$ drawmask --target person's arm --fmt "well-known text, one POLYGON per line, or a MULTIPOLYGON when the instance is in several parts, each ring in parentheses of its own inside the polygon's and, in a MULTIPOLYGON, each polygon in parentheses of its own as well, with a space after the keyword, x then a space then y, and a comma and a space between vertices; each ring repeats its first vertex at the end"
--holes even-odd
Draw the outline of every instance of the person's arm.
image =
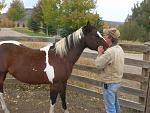
POLYGON ((101 54, 99 54, 96 59, 95 62, 97 68, 101 70, 102 69, 104 69, 106 65, 110 64, 112 61, 112 60, 111 56, 110 51, 105 51, 104 54, 99 55, 101 54))

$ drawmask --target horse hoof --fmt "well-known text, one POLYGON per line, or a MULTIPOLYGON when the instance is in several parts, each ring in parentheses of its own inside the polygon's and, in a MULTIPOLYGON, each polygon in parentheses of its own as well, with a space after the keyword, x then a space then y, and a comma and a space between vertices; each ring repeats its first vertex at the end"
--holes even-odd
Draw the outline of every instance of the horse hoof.
POLYGON ((4 113, 9 113, 11 112, 7 109, 5 109, 4 113))
POLYGON ((67 110, 65 110, 64 113, 69 113, 69 111, 67 110))
POLYGON ((54 113, 54 110, 50 110, 49 113, 54 113))

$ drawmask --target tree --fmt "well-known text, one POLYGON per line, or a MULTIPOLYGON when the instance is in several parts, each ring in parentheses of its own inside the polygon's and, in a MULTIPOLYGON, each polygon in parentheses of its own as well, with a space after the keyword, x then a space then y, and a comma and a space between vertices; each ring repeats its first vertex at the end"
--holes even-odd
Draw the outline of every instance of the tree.
POLYGON ((34 7, 33 8, 32 15, 32 19, 37 22, 39 22, 39 23, 43 21, 42 19, 43 15, 43 14, 41 6, 41 0, 39 0, 36 6, 34 7))
POLYGON ((135 21, 131 21, 133 22, 127 22, 123 25, 119 27, 120 33, 121 31, 121 39, 127 40, 138 41, 143 41, 141 42, 148 40, 146 39, 147 35, 147 34, 144 28, 144 27, 139 26, 139 24, 135 21))
POLYGON ((2 7, 3 9, 6 5, 5 4, 5 0, 1 0, 3 1, 0 1, 0 15, 1 13, 2 7))
POLYGON ((132 9, 132 15, 128 15, 128 16, 124 25, 122 27, 121 25, 122 37, 125 39, 131 40, 146 41, 150 41, 150 14, 150 0, 144 0, 144 1, 139 4, 140 3, 135 4, 133 8, 132 9))
POLYGON ((150 12, 150 0, 148 0, 146 1, 148 2, 144 1, 139 5, 140 4, 136 4, 132 10, 132 17, 131 15, 132 21, 136 21, 139 25, 144 27, 146 29, 144 30, 150 31, 150 18, 149 20, 150 12))
POLYGON ((23 2, 19 0, 13 0, 13 1, 10 6, 10 8, 9 8, 7 13, 8 17, 9 18, 14 21, 18 21, 19 20, 25 16, 25 11, 23 2))
POLYGON ((59 20, 58 14, 59 16, 59 10, 60 0, 42 0, 41 3, 42 12, 43 16, 42 14, 43 23, 46 27, 47 35, 49 34, 48 31, 49 26, 51 28, 57 28, 58 23, 59 25, 59 21, 58 18, 59 20))
POLYGON ((41 23, 43 22, 42 18, 43 12, 42 14, 41 4, 41 0, 39 0, 36 6, 33 8, 31 17, 28 21, 28 25, 27 26, 29 29, 34 31, 35 32, 39 32, 41 28, 41 23))
POLYGON ((38 4, 36 6, 33 10, 32 17, 34 21, 40 21, 40 24, 41 22, 44 29, 45 27, 47 35, 50 34, 54 34, 58 33, 59 30, 63 36, 65 36, 69 34, 82 26, 83 26, 89 21, 94 24, 100 29, 102 29, 102 20, 98 14, 94 14, 93 11, 95 9, 96 5, 96 0, 39 0, 38 4))
POLYGON ((94 2, 91 0, 64 0, 62 4, 62 8, 61 11, 62 9, 61 15, 62 19, 61 20, 61 24, 67 26, 67 27, 71 26, 72 28, 77 29, 82 26, 86 24, 87 21, 93 22, 93 21, 97 22, 96 21, 99 17, 91 12, 91 10, 95 8, 95 2, 94 2))
POLYGON ((101 26, 101 21, 100 23, 101 19, 100 16, 98 14, 94 14, 92 10, 95 9, 96 5, 96 1, 94 0, 63 0, 63 1, 60 8, 60 17, 61 27, 64 29, 70 29, 70 31, 73 31, 81 27, 82 26, 84 26, 87 22, 88 21, 92 22, 90 23, 95 23, 96 21, 96 25, 98 23, 100 24, 97 26, 101 26))
POLYGON ((34 32, 39 32, 40 30, 40 23, 37 22, 32 19, 34 18, 30 18, 28 21, 27 27, 34 32))

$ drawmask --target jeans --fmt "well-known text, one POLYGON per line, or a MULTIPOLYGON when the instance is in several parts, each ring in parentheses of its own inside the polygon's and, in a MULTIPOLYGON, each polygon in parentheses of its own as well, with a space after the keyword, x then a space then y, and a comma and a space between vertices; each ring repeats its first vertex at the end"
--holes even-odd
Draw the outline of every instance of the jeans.
POLYGON ((103 96, 105 104, 105 108, 107 113, 120 113, 120 107, 118 99, 117 92, 120 86, 120 84, 112 83, 110 84, 105 84, 103 88, 103 96))

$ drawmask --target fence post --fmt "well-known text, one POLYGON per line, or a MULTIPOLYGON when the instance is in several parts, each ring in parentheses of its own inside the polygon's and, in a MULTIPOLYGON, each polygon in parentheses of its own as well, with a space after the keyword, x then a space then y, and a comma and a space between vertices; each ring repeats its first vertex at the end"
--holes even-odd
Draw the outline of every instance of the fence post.
MULTIPOLYGON (((148 51, 143 53, 143 60, 150 61, 150 50, 148 50, 148 51)), ((149 73, 148 74, 148 69, 146 68, 142 68, 142 76, 144 77, 148 77, 149 73)), ((146 91, 147 87, 147 81, 143 81, 145 82, 141 82, 141 86, 140 87, 141 89, 146 91)), ((139 97, 139 102, 143 104, 145 103, 145 99, 143 97, 139 97)), ((148 42, 147 42, 143 45, 146 45, 149 49, 150 47, 150 43, 148 42)))
POLYGON ((147 87, 147 91, 145 101, 145 106, 144 113, 150 113, 150 66, 149 69, 149 74, 147 87))

